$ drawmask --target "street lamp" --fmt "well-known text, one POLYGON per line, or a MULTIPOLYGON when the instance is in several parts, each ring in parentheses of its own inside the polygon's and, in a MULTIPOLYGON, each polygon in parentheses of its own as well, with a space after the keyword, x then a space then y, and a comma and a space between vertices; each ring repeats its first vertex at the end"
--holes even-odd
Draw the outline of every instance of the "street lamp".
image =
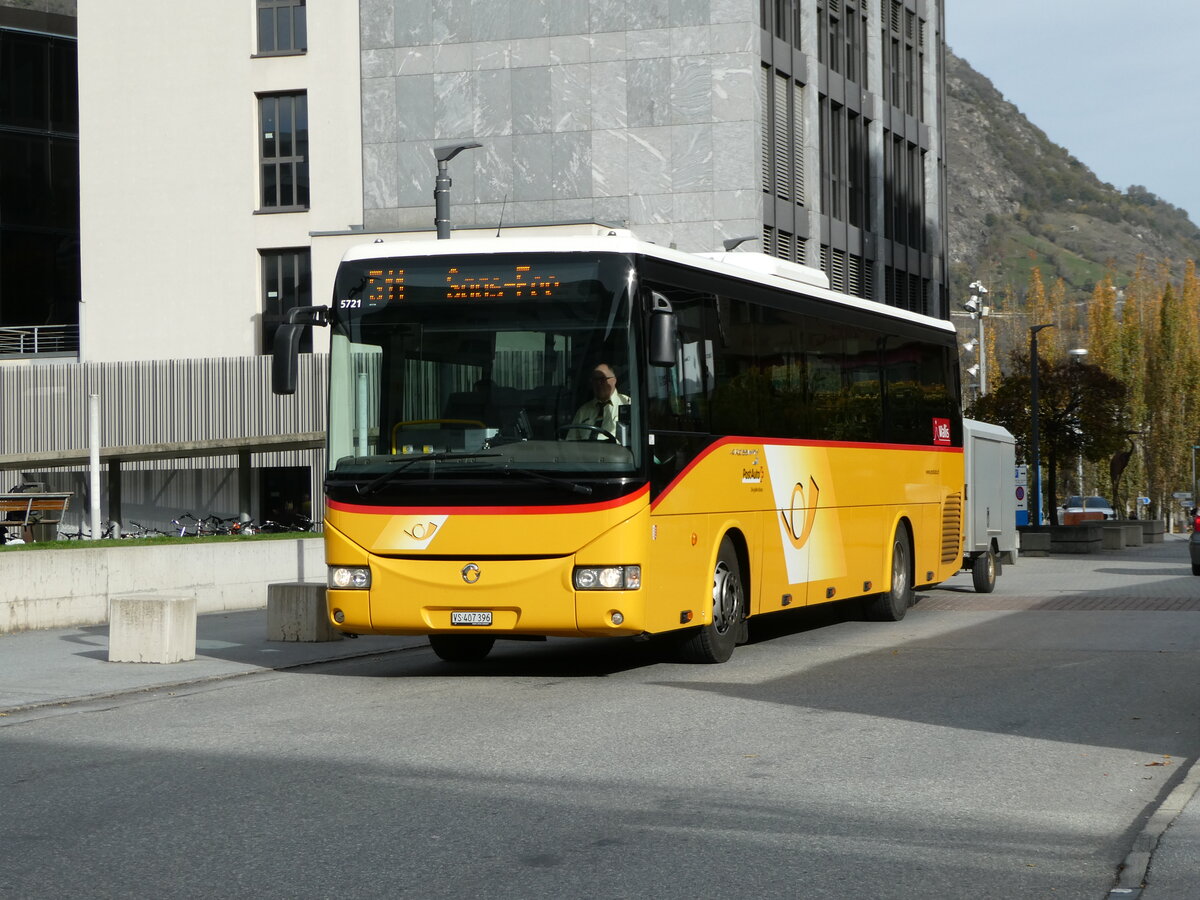
MULTIPOLYGON (((1068 354, 1071 358, 1072 362, 1082 364, 1089 351, 1085 347, 1068 350, 1068 354)), ((1085 495, 1083 480, 1083 457, 1081 451, 1077 459, 1077 471, 1078 487, 1081 498, 1085 495)), ((1082 435, 1082 427, 1077 425, 1080 433, 1082 435)))
POLYGON ((1041 502, 1039 428, 1038 367, 1038 354, 1037 333, 1045 328, 1054 327, 1054 322, 1030 326, 1030 368, 1031 390, 1031 448, 1030 452, 1033 475, 1031 482, 1031 507, 1034 517, 1034 525, 1042 525, 1041 502))
POLYGON ((434 152, 438 170, 435 182, 435 226, 438 240, 450 238, 449 199, 449 192, 452 182, 448 172, 448 162, 461 151, 482 147, 478 142, 465 142, 457 144, 435 147, 434 152))
POLYGON ((963 347, 970 353, 976 345, 979 349, 979 377, 978 396, 982 397, 987 392, 986 361, 986 351, 984 339, 984 318, 991 314, 991 308, 984 305, 988 289, 978 281, 974 281, 968 287, 974 292, 968 300, 962 304, 963 308, 969 312, 972 319, 977 320, 978 336, 970 341, 963 347))

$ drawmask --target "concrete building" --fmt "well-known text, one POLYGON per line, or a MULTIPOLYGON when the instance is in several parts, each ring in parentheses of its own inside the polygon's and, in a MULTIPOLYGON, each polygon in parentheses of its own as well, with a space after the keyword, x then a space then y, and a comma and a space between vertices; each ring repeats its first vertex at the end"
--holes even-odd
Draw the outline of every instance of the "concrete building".
MULTIPOLYGON (((944 318, 948 315, 943 160, 943 13, 941 0, 289 0, 211 0, 198 8, 147 0, 125 0, 117 7, 81 3, 78 11, 81 283, 77 357, 64 364, 39 353, 9 354, 0 371, 4 401, 0 458, 80 446, 87 393, 103 393, 104 445, 157 444, 320 430, 321 390, 283 399, 270 396, 263 357, 275 327, 291 306, 325 302, 339 257, 352 243, 433 230, 434 146, 479 142, 451 161, 453 227, 497 232, 511 226, 590 221, 631 228, 640 237, 694 251, 719 250, 723 241, 825 269, 835 288, 944 318)), ((123 495, 146 519, 182 509, 228 514, 246 503, 234 485, 235 457, 142 464, 137 487, 127 477, 123 495)), ((252 515, 265 515, 271 492, 320 494, 321 452, 260 455, 253 463, 252 515)), ((305 361, 307 377, 320 384, 325 335, 319 329, 305 361)))

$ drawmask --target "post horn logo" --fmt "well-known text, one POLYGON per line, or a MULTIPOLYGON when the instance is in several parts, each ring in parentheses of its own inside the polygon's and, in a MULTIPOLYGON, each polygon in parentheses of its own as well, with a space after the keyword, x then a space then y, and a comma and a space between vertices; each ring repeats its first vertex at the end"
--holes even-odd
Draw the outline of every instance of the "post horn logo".
POLYGON ((798 482, 794 485, 789 509, 780 510, 780 515, 792 544, 798 550, 806 544, 814 525, 820 488, 810 475, 811 494, 806 500, 804 486, 798 482))
POLYGON ((463 580, 468 584, 474 584, 481 578, 481 570, 479 566, 471 562, 462 568, 461 575, 463 580))
POLYGON ((430 539, 439 526, 435 523, 431 522, 429 523, 419 523, 411 527, 411 529, 405 529, 404 533, 414 540, 421 541, 430 539))

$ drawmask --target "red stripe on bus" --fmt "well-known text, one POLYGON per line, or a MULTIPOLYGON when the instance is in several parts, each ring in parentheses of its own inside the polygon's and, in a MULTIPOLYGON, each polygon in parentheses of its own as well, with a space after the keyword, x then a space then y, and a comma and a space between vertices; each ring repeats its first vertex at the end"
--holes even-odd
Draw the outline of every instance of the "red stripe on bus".
POLYGON ((614 509, 635 503, 648 495, 649 485, 644 485, 634 492, 615 499, 590 503, 553 506, 509 506, 397 507, 370 506, 347 503, 326 499, 327 508, 354 514, 383 515, 534 515, 586 513, 614 509))
POLYGON ((732 444, 741 445, 750 444, 763 447, 772 446, 782 446, 886 450, 917 452, 963 453, 963 447, 878 443, 867 443, 819 440, 787 439, 773 439, 765 441, 760 438, 723 437, 709 445, 688 463, 685 467, 663 490, 651 503, 652 509, 660 504, 664 499, 685 477, 690 471, 708 456, 725 446, 732 444))

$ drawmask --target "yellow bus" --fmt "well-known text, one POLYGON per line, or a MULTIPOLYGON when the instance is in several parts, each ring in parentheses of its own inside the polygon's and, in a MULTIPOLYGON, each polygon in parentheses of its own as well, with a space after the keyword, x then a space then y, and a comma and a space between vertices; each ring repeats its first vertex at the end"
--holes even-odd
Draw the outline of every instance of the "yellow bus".
POLYGON ((858 598, 873 619, 900 620, 912 602, 914 589, 940 582, 961 567, 963 467, 959 380, 954 331, 948 322, 833 292, 821 272, 753 253, 686 254, 615 231, 586 236, 381 242, 350 250, 339 266, 331 306, 297 309, 276 337, 275 390, 294 392, 298 335, 311 324, 331 327, 325 526, 330 621, 346 634, 426 634, 438 657, 459 661, 484 658, 498 638, 677 635, 686 659, 722 663, 747 636, 747 619, 776 611, 858 598))

